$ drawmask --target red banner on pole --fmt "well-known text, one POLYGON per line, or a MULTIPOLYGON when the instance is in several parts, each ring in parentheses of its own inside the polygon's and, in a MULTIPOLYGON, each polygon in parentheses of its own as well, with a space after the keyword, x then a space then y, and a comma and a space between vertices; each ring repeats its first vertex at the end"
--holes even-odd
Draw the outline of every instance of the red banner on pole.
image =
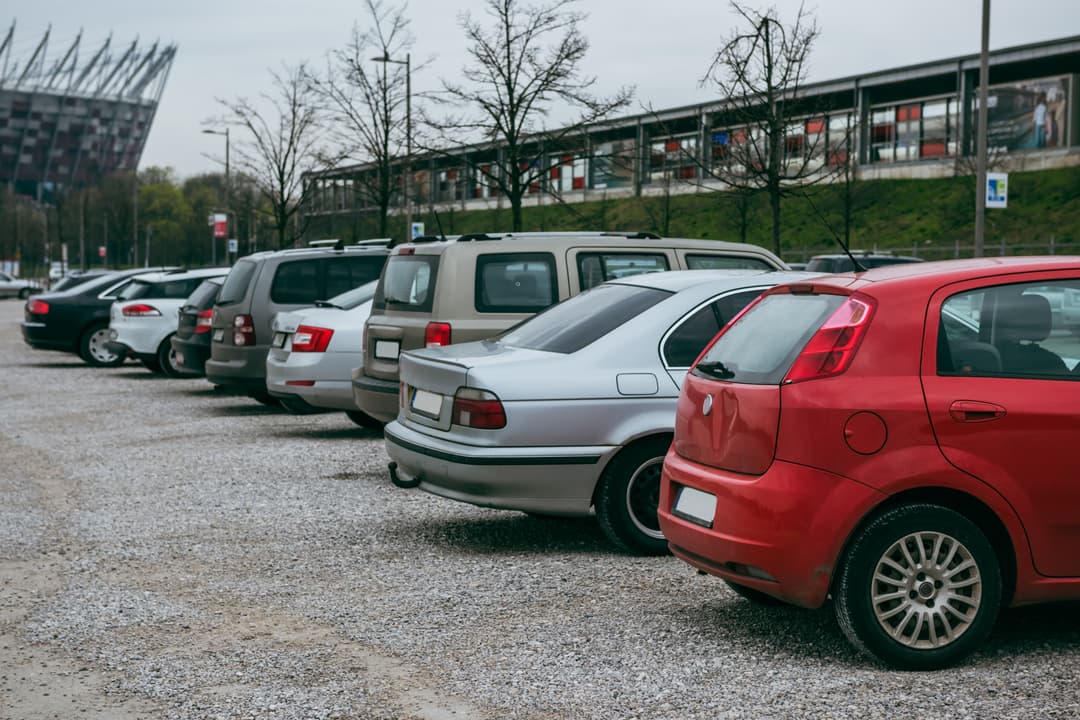
POLYGON ((222 239, 227 238, 228 234, 227 229, 227 215, 222 213, 215 213, 213 217, 213 237, 216 239, 222 239))

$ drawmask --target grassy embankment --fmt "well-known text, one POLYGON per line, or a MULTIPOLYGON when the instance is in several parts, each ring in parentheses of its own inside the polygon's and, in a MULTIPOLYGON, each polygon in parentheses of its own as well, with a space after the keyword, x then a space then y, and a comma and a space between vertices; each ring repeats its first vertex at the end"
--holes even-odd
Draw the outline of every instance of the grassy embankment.
MULTIPOLYGON (((925 180, 884 180, 859 182, 855 187, 851 247, 887 249, 930 258, 952 257, 958 244, 962 255, 970 255, 974 217, 974 177, 925 180)), ((724 194, 704 191, 687 195, 609 199, 570 205, 549 204, 524 209, 524 230, 649 230, 663 234, 666 219, 669 236, 739 241, 738 225, 731 200, 724 194)), ((988 211, 985 236, 986 254, 998 254, 1004 241, 1008 255, 1047 253, 1052 238, 1057 253, 1080 253, 1080 167, 1009 174, 1009 208, 988 211)), ((843 225, 840 189, 837 185, 823 185, 812 189, 812 203, 801 197, 785 198, 782 209, 782 247, 785 258, 794 261, 817 252, 835 252, 836 246, 822 216, 841 234, 843 225)), ((441 212, 439 218, 446 234, 507 230, 511 219, 508 207, 494 210, 441 212)), ((753 202, 748 241, 771 247, 771 227, 766 196, 760 195, 753 202)), ((371 236, 367 218, 358 218, 354 226, 340 219, 315 231, 326 236, 371 236)), ((422 211, 413 219, 425 222, 428 234, 439 232, 434 216, 422 211)))

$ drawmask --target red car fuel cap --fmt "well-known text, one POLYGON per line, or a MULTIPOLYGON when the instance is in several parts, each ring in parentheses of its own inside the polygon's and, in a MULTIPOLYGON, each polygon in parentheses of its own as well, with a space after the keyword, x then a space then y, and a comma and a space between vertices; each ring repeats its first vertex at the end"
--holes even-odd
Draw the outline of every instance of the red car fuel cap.
POLYGON ((885 444, 887 437, 887 429, 885 423, 881 417, 874 412, 862 411, 854 414, 846 421, 844 428, 844 439, 847 444, 854 452, 864 455, 868 455, 878 452, 885 444))

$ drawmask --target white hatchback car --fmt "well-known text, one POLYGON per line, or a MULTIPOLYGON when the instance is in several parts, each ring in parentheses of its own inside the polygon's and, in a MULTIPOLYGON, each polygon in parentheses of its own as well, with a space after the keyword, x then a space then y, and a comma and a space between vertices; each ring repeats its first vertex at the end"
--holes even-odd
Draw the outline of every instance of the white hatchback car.
POLYGON ((113 352, 138 359, 151 371, 163 373, 171 377, 180 377, 184 373, 175 363, 170 339, 177 331, 179 311, 190 294, 206 279, 225 276, 229 270, 228 266, 187 271, 183 270, 152 273, 136 276, 130 284, 122 290, 110 309, 110 340, 106 346, 113 352))
POLYGON ((282 406, 291 412, 302 414, 332 410, 344 410, 351 420, 359 425, 373 429, 382 427, 382 423, 360 411, 354 403, 352 388, 352 371, 362 364, 363 327, 370 313, 377 281, 373 281, 325 301, 319 301, 313 308, 290 312, 280 312, 274 318, 272 340, 266 363, 268 392, 281 401, 282 406))

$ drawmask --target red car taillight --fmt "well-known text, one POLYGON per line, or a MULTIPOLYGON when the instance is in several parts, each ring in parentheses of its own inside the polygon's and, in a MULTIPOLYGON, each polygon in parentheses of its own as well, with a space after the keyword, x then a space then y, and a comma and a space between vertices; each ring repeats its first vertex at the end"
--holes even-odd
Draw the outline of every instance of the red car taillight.
POLYGON ((194 332, 197 334, 209 332, 212 326, 212 319, 213 309, 207 309, 198 312, 196 319, 195 328, 194 332))
POLYGON ((49 303, 35 299, 31 299, 28 304, 27 308, 31 314, 42 315, 48 314, 49 310, 49 303))
POLYGON ((233 325, 234 329, 233 336, 233 343, 237 346, 251 346, 255 345, 255 331, 251 315, 238 315, 234 318, 233 325))
POLYGON ((849 367, 869 325, 874 309, 873 301, 868 298, 849 297, 825 322, 803 349, 786 376, 784 382, 791 383, 834 376, 843 372, 849 367))
POLYGON ((150 305, 139 303, 126 306, 121 309, 122 314, 127 317, 145 317, 160 316, 161 314, 158 309, 150 305))
POLYGON ((425 347, 432 347, 449 345, 451 341, 451 327, 449 323, 429 322, 425 329, 425 347))
POLYGON ((293 352, 325 352, 334 332, 332 329, 314 326, 300 325, 294 334, 291 348, 293 352))
POLYGON ((480 429, 498 429, 506 426, 506 419, 504 407, 498 397, 489 391, 463 387, 458 390, 454 398, 452 413, 452 423, 458 425, 480 429))

